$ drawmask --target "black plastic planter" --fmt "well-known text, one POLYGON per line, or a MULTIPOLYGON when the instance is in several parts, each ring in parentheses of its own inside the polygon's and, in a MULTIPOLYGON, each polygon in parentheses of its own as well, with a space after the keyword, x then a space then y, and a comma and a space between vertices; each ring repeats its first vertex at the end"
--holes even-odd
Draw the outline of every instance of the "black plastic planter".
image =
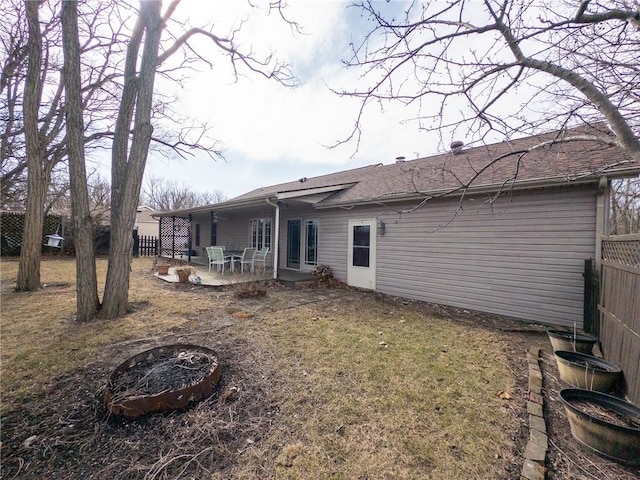
POLYGON ((634 465, 640 465, 640 408, 619 398, 599 392, 580 389, 562 389, 559 395, 564 405, 573 437, 597 453, 607 458, 623 463, 634 465), (625 421, 618 422, 610 421, 616 417, 625 421), (604 415, 597 414, 595 410, 602 411, 604 415), (596 410, 584 407, 593 406, 596 410))
POLYGON ((604 392, 610 391, 622 376, 622 370, 618 366, 614 364, 587 354, 569 351, 559 351, 554 352, 559 372, 562 380, 571 385, 579 388, 604 392))
POLYGON ((594 336, 588 334, 566 330, 548 329, 547 332, 554 351, 562 350, 563 351, 575 351, 575 352, 591 354, 594 346, 598 339, 594 336))

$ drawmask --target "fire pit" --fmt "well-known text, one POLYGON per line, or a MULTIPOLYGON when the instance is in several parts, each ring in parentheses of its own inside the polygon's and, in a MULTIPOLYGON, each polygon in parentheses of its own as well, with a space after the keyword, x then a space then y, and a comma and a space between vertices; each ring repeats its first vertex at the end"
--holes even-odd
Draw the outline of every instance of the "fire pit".
POLYGON ((151 413, 184 408, 190 403, 198 401, 210 395, 221 376, 221 367, 216 353, 212 350, 201 346, 186 344, 173 344, 154 348, 140 353, 126 360, 115 369, 109 379, 104 395, 105 406, 112 414, 131 419, 151 413))

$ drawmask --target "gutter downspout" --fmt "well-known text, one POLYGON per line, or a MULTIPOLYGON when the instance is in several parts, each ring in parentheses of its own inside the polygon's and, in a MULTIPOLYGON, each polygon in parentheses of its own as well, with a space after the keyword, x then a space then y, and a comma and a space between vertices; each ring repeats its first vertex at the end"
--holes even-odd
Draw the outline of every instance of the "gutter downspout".
POLYGON ((274 244, 273 253, 273 279, 277 280, 278 276, 279 254, 278 256, 279 248, 279 239, 280 221, 280 217, 279 202, 273 203, 267 196, 266 203, 274 207, 275 207, 275 228, 273 246, 274 244))
POLYGON ((609 191, 609 182, 607 177, 601 177, 598 187, 596 209, 596 229, 595 262, 596 270, 600 273, 602 250, 602 236, 608 233, 608 206, 610 192, 609 191))

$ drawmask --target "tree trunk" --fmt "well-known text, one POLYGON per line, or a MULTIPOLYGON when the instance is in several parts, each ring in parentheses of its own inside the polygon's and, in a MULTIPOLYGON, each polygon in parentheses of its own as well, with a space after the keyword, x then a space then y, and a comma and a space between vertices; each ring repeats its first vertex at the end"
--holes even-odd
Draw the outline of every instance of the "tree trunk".
POLYGON ((77 321, 83 322, 92 319, 99 306, 95 257, 85 161, 83 112, 80 74, 80 50, 77 19, 77 3, 65 0, 62 4, 62 16, 64 67, 63 71, 66 97, 66 138, 69 161, 69 172, 71 192, 72 218, 76 254, 77 310, 77 321))
POLYGON ((100 314, 101 318, 115 318, 125 315, 128 310, 128 293, 130 277, 130 266, 132 254, 132 233, 141 186, 152 132, 151 113, 155 75, 158 62, 158 53, 163 24, 160 13, 161 2, 140 1, 139 19, 127 51, 123 95, 115 131, 112 154, 112 185, 111 244, 108 269, 102 308, 100 314), (139 75, 135 76, 135 67, 143 31, 145 35, 139 75), (127 149, 129 130, 133 131, 130 148, 127 149), (132 130, 130 124, 135 104, 135 113, 132 130))
POLYGON ((42 57, 42 38, 39 21, 39 2, 26 0, 26 13, 28 25, 28 68, 25 82, 24 103, 24 125, 26 144, 28 179, 28 191, 20 259, 16 285, 16 291, 31 291, 41 288, 40 273, 41 252, 43 237, 42 229, 44 213, 44 203, 49 174, 43 167, 44 152, 43 143, 38 127, 38 115, 42 95, 43 81, 41 77, 42 57))

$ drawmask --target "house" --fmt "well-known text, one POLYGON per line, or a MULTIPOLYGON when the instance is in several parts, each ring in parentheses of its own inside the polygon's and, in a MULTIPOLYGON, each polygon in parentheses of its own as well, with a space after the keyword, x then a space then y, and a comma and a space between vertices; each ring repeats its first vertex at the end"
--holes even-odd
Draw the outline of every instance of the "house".
POLYGON ((305 272, 318 265, 329 265, 336 277, 350 285, 392 295, 545 323, 571 326, 583 324, 583 276, 585 259, 599 259, 599 239, 605 232, 610 179, 639 174, 640 165, 627 159, 619 149, 589 140, 553 143, 564 134, 556 132, 466 150, 457 143, 450 152, 426 158, 374 165, 257 189, 222 203, 160 214, 162 256, 172 256, 190 247, 190 254, 201 255, 207 245, 224 245, 228 248, 254 247, 271 249, 267 263, 273 267, 274 278, 286 270, 305 272), (544 146, 528 151, 533 145, 544 146))
POLYGON ((151 217, 158 212, 157 211, 145 205, 141 205, 137 207, 136 214, 135 227, 137 230, 139 236, 143 236, 158 237, 159 229, 158 219, 151 217))

